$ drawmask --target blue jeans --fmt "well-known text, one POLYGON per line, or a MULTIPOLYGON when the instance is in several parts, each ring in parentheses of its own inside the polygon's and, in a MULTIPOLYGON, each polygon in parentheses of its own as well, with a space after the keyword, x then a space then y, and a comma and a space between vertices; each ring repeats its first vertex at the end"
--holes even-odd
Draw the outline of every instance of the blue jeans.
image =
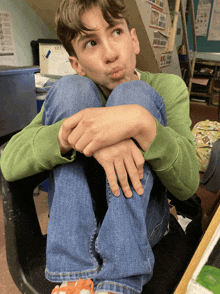
MULTIPOLYGON (((165 189, 160 182, 148 163, 144 164, 144 176, 141 181, 144 189, 144 194, 140 197, 131 186, 133 196, 128 199, 122 194, 116 198, 111 191, 103 169, 94 158, 88 158, 78 152, 76 158, 73 163, 56 166, 51 173, 49 184, 49 204, 50 216, 47 241, 47 255, 46 278, 52 282, 74 281, 79 278, 86 279, 93 279, 96 291, 109 291, 117 293, 140 293, 144 284, 148 282, 152 276, 154 261, 152 247, 164 236, 169 220, 169 208, 165 189)), ((94 107, 103 107, 97 86, 89 79, 77 76, 66 76, 59 80, 50 91, 46 99, 43 117, 43 124, 50 125, 62 119, 70 116, 85 108, 94 107)), ((142 81, 131 81, 119 85, 114 89, 108 99, 105 107, 129 104, 139 104, 147 109, 161 124, 166 125, 165 107, 162 98, 146 83, 142 81)))

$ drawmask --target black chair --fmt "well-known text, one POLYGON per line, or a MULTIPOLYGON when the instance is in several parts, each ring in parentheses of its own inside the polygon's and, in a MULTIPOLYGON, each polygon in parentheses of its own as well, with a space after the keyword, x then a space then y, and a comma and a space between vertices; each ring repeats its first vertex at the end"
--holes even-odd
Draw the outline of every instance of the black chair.
MULTIPOLYGON (((46 280, 44 275, 45 263, 46 236, 42 235, 35 207, 33 196, 34 189, 41 183, 48 178, 49 172, 44 170, 44 172, 13 182, 7 182, 1 174, 2 185, 3 203, 5 226, 5 235, 7 262, 10 273, 14 281, 21 293, 32 294, 49 294, 56 285, 46 280)), ((173 293, 188 265, 191 258, 195 251, 201 237, 201 232, 196 239, 194 233, 200 231, 201 223, 201 217, 197 225, 188 230, 186 235, 175 218, 171 214, 170 225, 170 231, 153 249, 156 259, 154 270, 153 277, 150 281, 144 288, 142 294, 153 294, 169 294, 173 293)), ((178 202, 176 205, 182 207, 182 202, 178 202)))
POLYGON ((48 172, 44 172, 31 177, 29 177, 19 181, 11 182, 7 182, 2 176, 2 184, 3 204, 5 227, 5 239, 7 260, 9 271, 18 289, 23 293, 46 294, 50 293, 56 284, 51 283, 45 279, 45 262, 46 236, 42 235, 34 203, 33 194, 34 189, 48 177, 48 172))

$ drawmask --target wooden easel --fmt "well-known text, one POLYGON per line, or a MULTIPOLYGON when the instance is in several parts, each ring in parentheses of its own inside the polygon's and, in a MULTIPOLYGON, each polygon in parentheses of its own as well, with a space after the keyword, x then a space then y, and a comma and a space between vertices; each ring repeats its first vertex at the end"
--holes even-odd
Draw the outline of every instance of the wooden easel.
POLYGON ((191 64, 190 60, 189 47, 187 29, 187 24, 186 15, 184 7, 184 0, 176 0, 175 6, 174 17, 173 23, 170 35, 170 42, 169 51, 173 51, 176 33, 178 18, 179 11, 180 11, 182 24, 183 28, 183 38, 182 45, 184 45, 186 49, 187 60, 188 64, 189 74, 189 82, 188 86, 189 94, 191 91, 193 74, 194 72, 196 58, 197 50, 197 44, 195 30, 195 20, 194 5, 194 1, 192 0, 188 0, 187 2, 187 6, 189 9, 191 13, 192 22, 193 42, 193 48, 194 46, 193 55, 193 59, 191 64))

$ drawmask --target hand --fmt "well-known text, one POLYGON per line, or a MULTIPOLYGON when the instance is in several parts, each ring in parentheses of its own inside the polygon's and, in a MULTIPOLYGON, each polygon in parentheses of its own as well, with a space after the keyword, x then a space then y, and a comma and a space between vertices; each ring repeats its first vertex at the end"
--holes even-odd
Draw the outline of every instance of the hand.
POLYGON ((92 156, 94 152, 101 148, 109 146, 129 138, 134 138, 139 144, 142 150, 146 151, 149 147, 156 135, 157 129, 156 123, 154 117, 146 109, 139 105, 134 104, 132 105, 124 105, 111 107, 89 108, 83 110, 64 120, 59 131, 58 138, 61 153, 64 154, 70 150, 73 149, 82 153, 87 156, 92 156))
POLYGON ((139 130, 140 120, 138 109, 141 106, 135 105, 125 105, 121 106, 92 108, 85 109, 64 120, 61 126, 58 136, 58 140, 62 154, 63 154, 73 148, 77 151, 83 153, 87 156, 92 156, 93 153, 99 149, 116 143, 128 138, 134 137, 139 130))
POLYGON ((137 194, 142 195, 144 191, 140 180, 143 178, 143 168, 145 161, 143 156, 136 144, 130 139, 128 139, 110 146, 102 148, 97 151, 93 154, 94 158, 101 164, 104 169, 111 189, 115 196, 119 196, 120 192, 117 180, 117 177, 120 184, 122 190, 125 196, 129 198, 132 196, 132 192, 130 188, 129 183, 128 176, 137 194))

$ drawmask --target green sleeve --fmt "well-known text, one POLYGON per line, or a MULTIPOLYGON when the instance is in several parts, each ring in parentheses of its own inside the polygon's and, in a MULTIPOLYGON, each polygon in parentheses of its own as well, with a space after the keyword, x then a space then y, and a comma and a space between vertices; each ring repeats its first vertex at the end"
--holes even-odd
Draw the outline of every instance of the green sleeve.
MULTIPOLYGON (((157 120, 157 134, 149 149, 144 154, 145 159, 149 161, 155 171, 169 191, 178 198, 183 200, 192 196, 198 188, 199 180, 199 173, 198 162, 193 141, 193 137, 190 129, 191 121, 189 117, 189 98, 188 91, 183 81, 177 76, 165 74, 149 74, 149 72, 147 77, 141 76, 163 97, 165 105, 168 123, 166 127, 162 126, 157 120)), ((75 157, 75 151, 69 159, 61 156, 58 144, 57 137, 58 131, 61 125, 62 121, 56 123, 50 126, 42 126, 42 118, 43 108, 30 125, 12 138, 3 152, 1 160, 1 166, 3 174, 8 181, 13 181, 37 173, 46 169, 51 170, 56 164, 62 164, 73 161, 75 157)))
POLYGON ((192 196, 197 190, 199 183, 199 169, 193 137, 190 127, 191 125, 191 120, 189 114, 189 94, 186 86, 182 79, 175 75, 161 74, 156 74, 153 79, 149 81, 151 85, 163 98, 166 110, 167 120, 167 127, 162 126, 156 119, 157 127, 157 134, 149 149, 144 154, 145 159, 149 162, 166 187, 173 195, 182 200, 184 200, 192 196))
POLYGON ((1 157, 1 166, 2 172, 6 180, 11 181, 19 180, 19 179, 36 174, 44 170, 51 170, 55 165, 67 163, 73 161, 75 157, 75 152, 73 151, 72 156, 68 158, 61 156, 57 138, 59 129, 63 121, 61 121, 49 126, 42 126, 43 106, 41 111, 33 120, 30 124, 21 131, 12 137, 5 148, 1 157))

